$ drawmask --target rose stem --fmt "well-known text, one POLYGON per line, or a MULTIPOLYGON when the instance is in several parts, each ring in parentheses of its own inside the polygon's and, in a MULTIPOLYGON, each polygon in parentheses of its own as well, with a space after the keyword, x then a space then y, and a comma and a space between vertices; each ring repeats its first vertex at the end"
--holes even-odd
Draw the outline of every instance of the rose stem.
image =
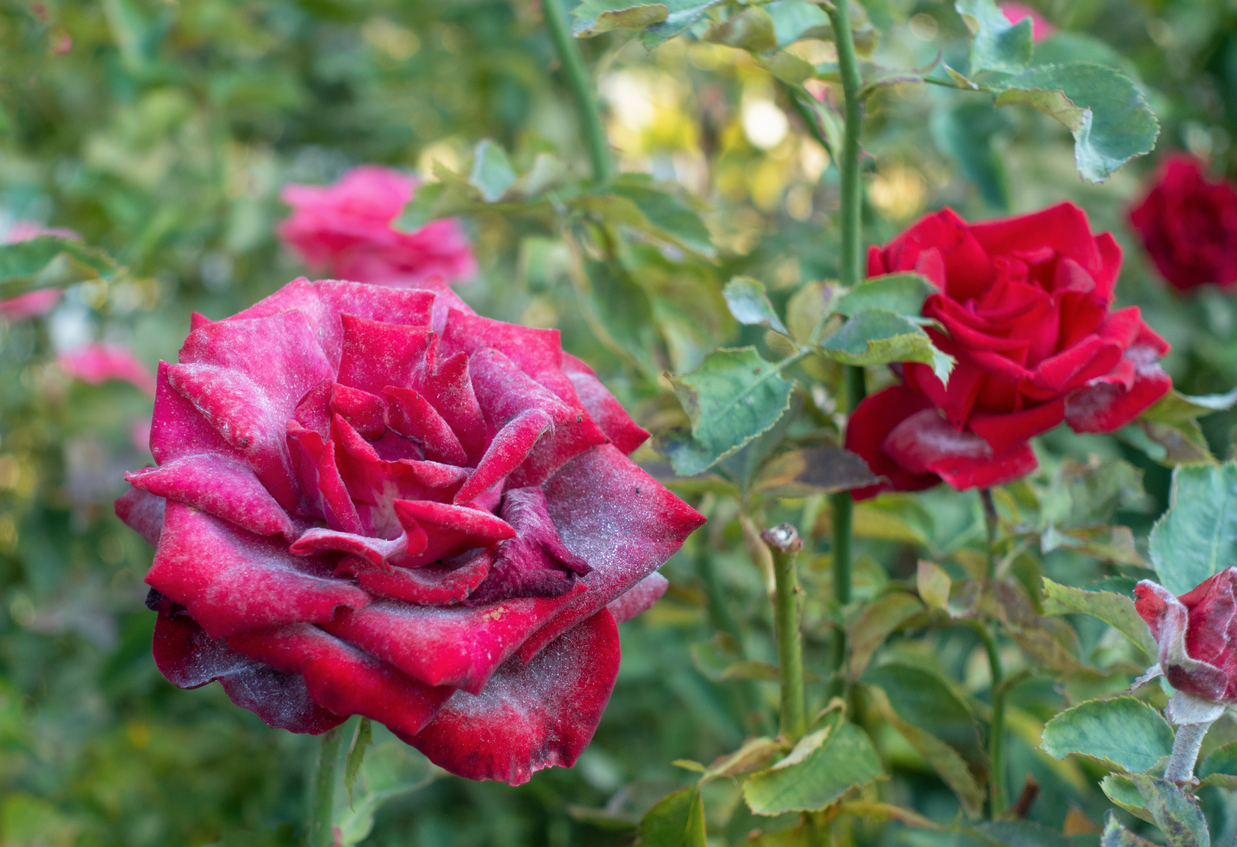
MULTIPOLYGON (((860 137, 863 120, 863 104, 859 94, 862 84, 855 52, 847 0, 836 0, 831 8, 827 8, 833 30, 844 98, 844 131, 841 155, 837 162, 840 172, 841 284, 850 289, 862 281, 861 254, 862 241, 861 226, 862 191, 860 159, 860 137)), ((847 491, 831 494, 833 594, 836 601, 843 605, 851 601, 852 567, 852 548, 851 541, 853 500, 847 491)), ((845 366, 847 411, 851 413, 866 394, 862 367, 845 366)), ((839 630, 834 648, 834 668, 837 673, 832 686, 835 695, 845 690, 841 675, 846 652, 845 634, 839 630)), ((813 119, 808 125, 815 130, 817 124, 813 119)))
POLYGON ((780 716, 780 733, 791 741, 797 741, 806 731, 806 713, 801 639, 798 620, 796 562, 797 556, 803 545, 794 527, 789 524, 783 524, 762 532, 761 537, 770 547, 773 558, 776 590, 775 597, 775 624, 781 681, 780 716))
POLYGON ((1210 723, 1183 724, 1177 728, 1171 755, 1164 777, 1168 781, 1176 783, 1191 783, 1194 776, 1194 768, 1204 737, 1211 725, 1210 723))
MULTIPOLYGON (((996 635, 977 621, 976 630, 981 636, 987 655, 992 679, 991 683, 992 713, 989 729, 989 807, 990 817, 994 818, 1004 812, 1007 805, 1004 767, 1004 701, 1007 689, 1004 683, 996 635)), ((987 578, 989 582, 995 578, 996 548, 999 529, 998 517, 991 490, 987 488, 979 488, 978 493, 984 516, 987 544, 987 578)))
POLYGON ((330 847, 334 843, 333 826, 332 822, 336 773, 340 749, 343 738, 343 730, 341 726, 329 730, 321 736, 312 778, 308 824, 308 844, 312 847, 330 847))
POLYGON ((561 0, 542 0, 542 6, 557 54, 577 103, 577 109, 590 158, 594 181, 600 183, 608 182, 613 171, 609 147, 590 79, 585 68, 581 54, 570 32, 561 0))

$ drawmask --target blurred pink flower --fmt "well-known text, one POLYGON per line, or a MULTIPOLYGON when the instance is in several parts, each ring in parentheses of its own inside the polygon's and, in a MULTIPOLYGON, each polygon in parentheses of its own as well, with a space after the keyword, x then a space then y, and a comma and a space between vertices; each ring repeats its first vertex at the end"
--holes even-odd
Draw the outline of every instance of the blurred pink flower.
POLYGON ((278 236, 311 267, 339 279, 396 286, 427 280, 438 275, 447 283, 475 274, 476 264, 460 223, 454 219, 436 221, 413 233, 400 231, 391 226, 414 195, 418 180, 409 175, 379 166, 362 166, 353 169, 331 186, 286 185, 280 198, 294 210, 278 227, 278 236))
MULTIPOLYGON (((24 320, 46 314, 52 310, 59 301, 62 293, 59 289, 43 289, 0 301, 0 316, 15 321, 24 320)), ((28 240, 41 236, 56 236, 80 240, 80 236, 72 230, 61 228, 51 228, 27 221, 15 221, 0 239, 0 243, 10 244, 28 240)))
POLYGON ((1056 31, 1056 27, 1043 17, 1039 11, 1027 4, 1016 2, 1007 2, 999 4, 1001 10, 1009 22, 1015 24, 1028 17, 1032 20, 1032 33, 1034 42, 1038 43, 1052 36, 1056 31))
POLYGON ((148 451, 153 423, 153 415, 135 417, 130 424, 129 434, 131 443, 139 452, 144 453, 148 451))
POLYGON ((112 380, 126 381, 153 396, 155 392, 156 381, 152 372, 126 347, 114 344, 94 343, 78 350, 60 354, 57 360, 59 365, 68 375, 87 384, 96 385, 112 380))

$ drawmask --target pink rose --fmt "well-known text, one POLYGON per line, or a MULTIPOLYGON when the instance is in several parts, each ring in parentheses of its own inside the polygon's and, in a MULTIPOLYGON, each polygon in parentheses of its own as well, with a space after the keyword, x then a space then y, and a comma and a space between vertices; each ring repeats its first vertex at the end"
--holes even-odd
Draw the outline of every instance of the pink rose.
POLYGON ((414 195, 417 182, 413 177, 391 169, 375 166, 362 166, 353 169, 333 185, 325 187, 292 184, 284 187, 280 197, 294 212, 277 229, 280 238, 314 270, 325 270, 338 279, 397 286, 426 280, 439 275, 447 283, 475 274, 476 263, 460 223, 454 219, 435 221, 413 233, 398 231, 391 226, 414 195))
MULTIPOLYGON (((44 289, 30 292, 16 297, 0 300, 0 316, 15 321, 25 320, 46 314, 52 310, 60 300, 62 293, 60 289, 44 289)), ((28 221, 15 221, 0 241, 0 243, 12 244, 42 236, 55 236, 80 240, 80 236, 72 230, 60 228, 50 228, 28 221)))
POLYGON ((1057 29, 1033 7, 1019 2, 1003 2, 998 4, 1006 19, 1012 24, 1016 24, 1022 20, 1028 18, 1032 19, 1032 35, 1034 43, 1038 43, 1054 35, 1057 29))
POLYGON ((1206 580, 1190 592, 1178 598, 1165 588, 1149 580, 1140 580, 1135 589, 1136 609, 1147 624, 1158 646, 1160 668, 1175 689, 1212 702, 1237 703, 1237 568, 1230 567, 1206 580))
POLYGON ((155 392, 155 377, 145 365, 126 347, 114 344, 93 343, 81 349, 60 354, 57 359, 58 366, 70 376, 91 385, 98 385, 111 380, 126 381, 152 396, 155 392))
POLYGON ((585 364, 562 351, 557 331, 525 328, 479 317, 451 292, 297 280, 241 314, 215 323, 198 318, 175 364, 160 364, 150 448, 158 466, 127 475, 133 487, 115 506, 122 519, 156 545, 148 604, 159 612, 154 641, 155 662, 173 684, 189 689, 217 679, 233 700, 275 727, 318 734, 359 713, 384 724, 439 765, 461 776, 519 783, 544 766, 572 764, 591 738, 611 692, 620 659, 616 623, 641 612, 660 596, 666 581, 655 572, 704 519, 626 457, 647 437, 585 364))

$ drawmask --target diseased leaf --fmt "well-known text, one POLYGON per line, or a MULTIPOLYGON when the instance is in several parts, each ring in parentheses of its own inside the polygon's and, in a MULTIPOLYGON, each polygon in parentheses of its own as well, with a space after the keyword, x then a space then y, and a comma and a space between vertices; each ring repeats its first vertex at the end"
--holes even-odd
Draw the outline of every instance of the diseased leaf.
POLYGON ((864 785, 884 775, 876 751, 867 735, 854 724, 842 723, 831 730, 819 745, 805 754, 791 753, 782 763, 751 775, 743 785, 744 797, 752 811, 760 815, 776 815, 790 811, 809 811, 823 809, 839 799, 852 787, 864 785))
POLYGON ((1105 591, 1090 591, 1059 584, 1045 577, 1043 581, 1043 613, 1049 616, 1079 612, 1092 615, 1107 623, 1144 651, 1149 658, 1157 656, 1158 649, 1145 623, 1136 611, 1132 597, 1105 591))
POLYGON ((475 146, 473 164, 469 180, 487 202, 497 202, 518 178, 505 149, 489 139, 484 139, 475 146))
POLYGON ((802 344, 808 343, 812 333, 821 321, 832 314, 838 288, 818 281, 813 281, 805 284, 791 296, 786 308, 786 323, 794 339, 802 344))
POLYGON ((1183 464, 1209 464, 1215 461, 1197 420, 1189 419, 1171 423, 1155 421, 1139 418, 1117 432, 1118 437, 1132 444, 1157 463, 1172 467, 1183 464))
POLYGON ((723 292, 731 313, 740 323, 747 325, 761 325, 784 334, 788 331, 776 313, 768 298, 763 284, 754 278, 741 276, 732 278, 726 285, 723 292))
POLYGON ((854 315, 835 332, 821 342, 821 352, 829 359, 852 365, 877 365, 898 362, 918 362, 929 365, 941 381, 946 382, 955 363, 954 358, 935 347, 926 333, 905 316, 883 309, 869 308, 854 315))
POLYGON ((719 778, 734 776, 749 772, 766 764, 783 750, 782 742, 768 737, 748 738, 737 751, 718 758, 705 770, 700 783, 719 778))
POLYGON ((837 299, 836 311, 848 317, 867 309, 881 309, 905 316, 920 317, 925 298, 940 290, 929 279, 917 273, 894 273, 868 279, 837 299))
POLYGON ((720 4, 724 0, 666 0, 668 12, 666 19, 648 26, 642 35, 642 42, 645 48, 651 49, 680 34, 699 20, 712 7, 720 4))
POLYGON ((1128 775, 1114 772, 1106 775, 1100 782, 1100 788, 1104 793, 1115 805, 1142 820, 1154 824, 1154 819, 1137 788, 1133 783, 1128 775))
POLYGON ((1121 824, 1114 812, 1108 811, 1104 829, 1101 835, 1100 843, 1101 847, 1157 847, 1155 843, 1132 833, 1121 824))
POLYGON ((1155 523, 1149 538, 1149 553, 1160 583, 1175 595, 1185 594, 1211 576, 1237 561, 1237 463, 1229 461, 1219 466, 1179 466, 1173 473, 1169 510, 1155 523))
POLYGON ((644 815, 639 824, 637 844, 641 847, 706 847, 705 823, 703 801, 698 786, 694 784, 668 795, 658 802, 644 815))
POLYGON ((1060 759, 1072 753, 1084 755, 1132 773, 1140 773, 1149 769, 1161 758, 1170 754, 1173 742, 1173 731, 1162 715, 1148 704, 1127 696, 1105 700, 1092 700, 1084 702, 1055 716, 1044 727, 1041 748, 1054 758, 1060 759))
POLYGON ((816 74, 815 66, 792 53, 780 51, 758 61, 759 65, 776 78, 792 86, 798 86, 816 74))
POLYGON ((968 76, 973 77, 984 71, 998 71, 1017 74, 1030 64, 1033 53, 1032 23, 1028 18, 1012 25, 993 0, 957 0, 954 5, 972 31, 973 39, 970 47, 968 76))
POLYGON ((632 4, 626 0, 585 0, 571 12, 576 19, 572 26, 572 35, 578 38, 590 37, 618 29, 642 29, 649 25, 665 20, 670 11, 665 3, 632 4))
POLYGON ((1140 419, 1164 423, 1180 423, 1208 415, 1214 412, 1231 409, 1237 402, 1237 389, 1224 394, 1192 396, 1182 394, 1174 389, 1155 404, 1140 415, 1140 419))
POLYGON ((948 602, 952 585, 950 577, 944 570, 934 563, 926 560, 919 560, 917 564, 917 589, 921 600, 930 607, 940 609, 946 609, 948 602))
POLYGON ((1087 180, 1100 183, 1130 159, 1151 152, 1159 132, 1158 121, 1150 109, 1141 90, 1127 77, 1110 67, 1088 63, 1072 63, 1061 65, 1042 65, 999 82, 1002 91, 995 100, 998 106, 1010 103, 1024 103, 1045 112, 1067 127, 1075 139, 1075 161, 1078 172, 1087 180))
POLYGON ((738 48, 757 53, 776 48, 778 44, 774 31, 774 20, 766 10, 760 7, 748 7, 738 14, 724 21, 713 24, 702 36, 702 40, 738 48))
POLYGON ((852 681, 862 676, 875 652, 888 636, 913 616, 923 611, 923 604, 910 593, 894 592, 883 596, 865 607, 861 615, 850 628, 848 642, 850 654, 848 665, 848 674, 852 681))
POLYGON ((1170 847, 1210 847, 1211 841, 1207 824, 1196 798, 1186 793, 1177 785, 1164 779, 1144 774, 1131 775, 1131 780, 1140 792, 1160 829, 1164 832, 1170 847))
POLYGON ((709 355, 698 369, 686 375, 669 379, 691 422, 691 437, 664 442, 664 448, 677 474, 690 476, 705 470, 775 424, 788 407, 794 383, 785 379, 751 347, 735 349, 720 349, 709 355))
POLYGON ((756 489, 769 496, 791 498, 805 497, 820 493, 830 493, 874 484, 878 481, 862 458, 841 448, 806 448, 777 456, 761 470, 754 483, 756 489))

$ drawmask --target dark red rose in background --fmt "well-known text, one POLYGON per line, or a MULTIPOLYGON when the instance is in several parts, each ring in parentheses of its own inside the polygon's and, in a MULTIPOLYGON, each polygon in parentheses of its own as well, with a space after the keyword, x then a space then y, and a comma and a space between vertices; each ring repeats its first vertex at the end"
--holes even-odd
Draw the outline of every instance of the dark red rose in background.
POLYGON ((1237 702, 1237 568, 1231 567, 1206 580, 1190 592, 1178 598, 1162 586, 1149 580, 1141 580, 1135 588, 1136 609, 1147 624, 1159 648, 1160 669, 1174 688, 1205 700, 1229 703, 1237 702))
POLYGON ((1156 182, 1141 202, 1130 211, 1129 219, 1162 276, 1176 289, 1185 290, 1209 283, 1229 287, 1237 282, 1237 187, 1227 180, 1212 180, 1207 177, 1200 162, 1182 153, 1168 159, 1161 167, 1156 182))
POLYGON ((370 165, 354 168, 331 186, 289 184, 282 189, 281 198, 294 211, 277 229, 279 237, 311 267, 338 279, 397 286, 422 283, 437 276, 448 283, 474 275, 477 266, 460 221, 452 218, 435 221, 412 233, 396 229, 393 224, 414 195, 418 181, 413 176, 388 168, 370 165))
POLYGON ((232 699, 273 726, 319 734, 357 713, 381 722, 440 765, 464 777, 521 782, 542 766, 571 765, 590 740, 610 695, 620 661, 616 622, 638 614, 659 598, 667 583, 656 571, 704 519, 626 457, 647 437, 586 365, 562 351, 557 331, 524 328, 479 317, 448 290, 433 291, 299 280, 232 318, 213 323, 198 317, 176 364, 160 364, 150 447, 158 466, 127 475, 133 489, 117 502, 117 514, 156 546, 148 604, 159 613, 153 642, 157 666, 173 684, 189 689, 217 679, 232 699))
POLYGON ((913 271, 926 276, 941 290, 926 299, 922 314, 939 322, 948 333, 928 328, 935 344, 958 360, 946 386, 925 364, 903 363, 904 382, 865 399, 852 413, 845 443, 889 482, 852 492, 860 500, 886 490, 921 490, 943 480, 956 489, 993 486, 1017 479, 1038 466, 1028 439, 1065 421, 1077 432, 1110 432, 1123 426, 1171 390, 1171 381, 1157 363, 1170 347, 1142 321, 1137 306, 1110 312, 1122 251, 1108 232, 1092 236, 1084 211, 1068 202, 1028 215, 970 225, 949 209, 924 217, 884 248, 870 248, 868 275, 913 271))

